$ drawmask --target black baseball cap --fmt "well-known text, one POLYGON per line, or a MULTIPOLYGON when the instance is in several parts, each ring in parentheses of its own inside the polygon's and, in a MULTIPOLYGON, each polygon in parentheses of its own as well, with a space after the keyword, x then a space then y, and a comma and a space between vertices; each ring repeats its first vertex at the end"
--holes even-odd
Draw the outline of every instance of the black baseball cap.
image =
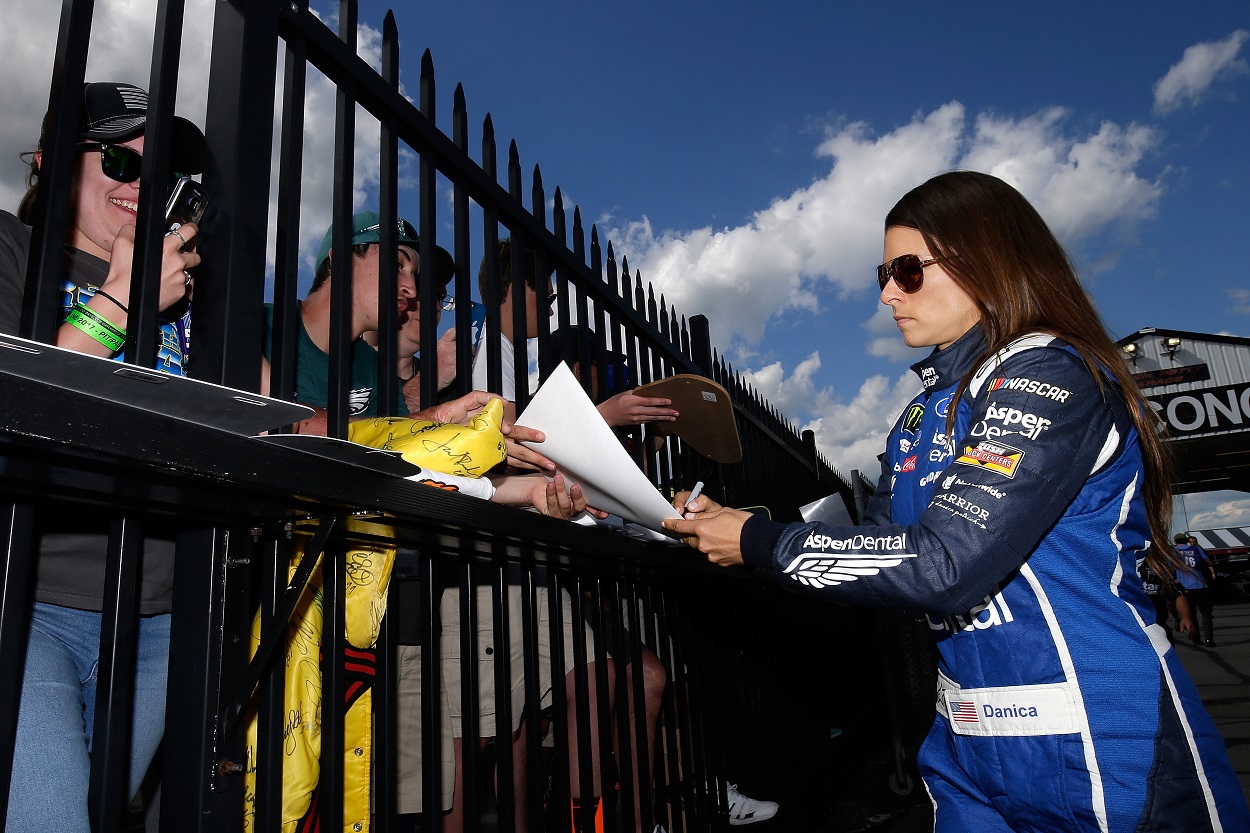
MULTIPOLYGON (((84 84, 80 125, 78 139, 111 143, 124 142, 143 134, 146 124, 148 105, 148 93, 141 88, 122 82, 90 82, 84 84)), ((205 138, 199 128, 189 120, 175 115, 173 127, 172 154, 175 169, 186 174, 197 174, 203 172, 208 153, 205 138)), ((39 147, 44 147, 44 136, 41 132, 39 147)), ((46 132, 47 121, 45 116, 44 127, 46 132)))

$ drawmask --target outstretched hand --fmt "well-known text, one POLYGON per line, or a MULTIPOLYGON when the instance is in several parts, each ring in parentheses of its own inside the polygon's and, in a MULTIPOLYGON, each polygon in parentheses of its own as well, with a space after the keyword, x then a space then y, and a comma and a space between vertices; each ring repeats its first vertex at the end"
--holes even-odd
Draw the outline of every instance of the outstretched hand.
POLYGON ((562 474, 556 473, 552 478, 542 475, 510 475, 493 479, 496 490, 493 501, 507 505, 532 507, 546 516, 567 520, 585 511, 589 511, 597 517, 606 517, 606 514, 588 507, 581 487, 575 483, 571 485, 562 474))
POLYGON ((598 409, 608 425, 613 427, 637 425, 654 422, 674 422, 680 413, 671 407, 672 403, 671 399, 639 396, 631 391, 618 394, 599 405, 598 409))
POLYGON ((481 391, 473 391, 468 394, 459 398, 424 409, 416 413, 410 414, 412 418, 448 424, 455 424, 468 425, 473 417, 477 415, 491 399, 501 399, 501 397, 481 391))
MULTIPOLYGON (((587 509, 586 502, 580 486, 575 483, 569 488, 563 475, 558 473, 552 479, 547 481, 541 498, 535 491, 533 502, 537 510, 548 516, 567 520, 587 509)), ((534 478, 536 480, 547 480, 545 478, 534 478)))
POLYGON ((504 432, 507 451, 507 462, 509 466, 519 469, 552 472, 557 468, 555 463, 537 451, 522 444, 522 441, 542 443, 545 439, 545 434, 539 430, 505 421, 504 432))

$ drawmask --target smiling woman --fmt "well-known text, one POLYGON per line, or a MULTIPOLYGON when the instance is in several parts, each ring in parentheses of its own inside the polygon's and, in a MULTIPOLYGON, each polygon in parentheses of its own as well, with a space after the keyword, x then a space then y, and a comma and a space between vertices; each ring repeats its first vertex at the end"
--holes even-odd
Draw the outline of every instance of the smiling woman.
MULTIPOLYGON (((35 595, 15 743, 6 830, 90 831, 87 800, 108 536, 106 523, 79 511, 67 518, 49 508, 42 514, 40 539, 35 595)), ((118 357, 125 343, 147 98, 145 91, 125 83, 93 83, 84 85, 76 167, 60 288, 60 325, 55 335, 58 346, 104 357, 118 357)), ((140 619, 135 673, 129 795, 135 794, 163 734, 171 604, 174 530, 152 530, 142 543, 140 619)), ((160 280, 161 344, 151 366, 173 375, 185 375, 189 344, 191 273, 201 258, 193 249, 198 228, 186 223, 164 239, 160 280)), ((31 233, 30 226, 43 156, 43 141, 32 155, 29 190, 16 216, 0 210, 0 333, 18 335, 31 233)), ((180 170, 198 172, 205 155, 204 138, 196 126, 179 118, 175 124, 174 156, 180 170)))
MULTIPOLYGON (((984 173, 956 172, 935 177, 902 197, 885 220, 885 263, 877 269, 880 291, 908 345, 936 349, 914 367, 925 390, 904 409, 887 441, 880 481, 859 527, 783 524, 722 507, 700 496, 681 520, 664 523, 716 563, 754 565, 793 589, 814 590, 838 602, 924 611, 940 655, 936 718, 917 759, 935 808, 936 830, 1132 831, 1141 829, 1248 830, 1250 813, 1220 738, 1155 616, 1136 569, 1143 559, 1160 575, 1174 575, 1175 557, 1166 546, 1171 499, 1158 425, 1059 244, 1037 212, 1008 184, 984 173)), ((673 505, 681 511, 688 496, 679 493, 673 505)))

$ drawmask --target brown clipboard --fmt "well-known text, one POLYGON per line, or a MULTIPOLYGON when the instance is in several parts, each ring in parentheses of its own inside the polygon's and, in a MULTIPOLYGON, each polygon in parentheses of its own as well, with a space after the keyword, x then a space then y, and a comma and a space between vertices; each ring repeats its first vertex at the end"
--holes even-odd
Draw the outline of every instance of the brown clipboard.
POLYGON ((736 463, 742 460, 743 455, 730 395, 722 386, 708 378, 692 374, 680 374, 641 386, 634 390, 636 395, 670 399, 680 416, 667 427, 667 433, 677 436, 705 457, 720 463, 736 463))

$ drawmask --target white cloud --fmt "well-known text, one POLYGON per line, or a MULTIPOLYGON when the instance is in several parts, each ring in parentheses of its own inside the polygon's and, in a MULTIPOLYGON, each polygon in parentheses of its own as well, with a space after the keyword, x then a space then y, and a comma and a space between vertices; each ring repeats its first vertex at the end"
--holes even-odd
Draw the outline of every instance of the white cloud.
POLYGON ((1156 115, 1166 115, 1187 104, 1196 105, 1205 95, 1216 80, 1246 73, 1249 69, 1245 60, 1238 57, 1241 47, 1250 36, 1248 30, 1237 30, 1222 40, 1199 43, 1186 48, 1180 61, 1171 67, 1168 71, 1154 86, 1154 111, 1156 115))
POLYGON ((1196 530, 1222 528, 1240 526, 1250 526, 1250 499, 1244 492, 1232 491, 1217 491, 1206 493, 1179 495, 1174 500, 1174 513, 1173 526, 1174 530, 1191 529, 1196 530))
POLYGON ((817 448, 844 477, 859 469, 874 485, 879 472, 877 457, 884 447, 886 437, 894 420, 904 407, 921 389, 918 379, 908 371, 892 383, 882 374, 867 379, 849 402, 840 400, 831 388, 817 388, 814 379, 821 367, 820 355, 815 351, 802 360, 788 377, 780 362, 774 362, 760 369, 743 373, 744 379, 781 412, 788 415, 817 413, 821 416, 800 424, 800 430, 814 431, 817 448))
POLYGON ((815 154, 834 160, 828 174, 755 213, 748 225, 732 228, 655 232, 647 218, 607 231, 619 254, 625 254, 680 312, 707 314, 712 324, 714 344, 729 344, 736 337, 749 344, 760 340, 769 319, 789 309, 818 310, 820 295, 831 290, 836 294, 859 289, 864 285, 864 265, 879 255, 882 217, 899 195, 928 176, 952 166, 964 126, 963 106, 952 102, 883 137, 872 138, 866 125, 856 123, 824 139, 815 154))
POLYGON ((1101 123, 1098 132, 1085 138, 1066 137, 1062 129, 1067 110, 1055 107, 1015 120, 984 114, 978 117, 970 148, 960 161, 960 167, 987 172, 1006 180, 1027 196, 1047 221, 1057 236, 1070 246, 1108 227, 1152 216, 1163 192, 1160 184, 1142 179, 1134 170, 1158 141, 1154 130, 1134 123, 1124 127, 1108 122, 1101 123))
POLYGON ((1228 294, 1229 298, 1232 303, 1231 310, 1239 314, 1250 314, 1250 289, 1238 288, 1228 289, 1228 294))
MULTIPOLYGON (((1144 125, 1104 123, 1091 135, 1066 132, 1068 113, 1059 107, 1016 118, 981 113, 969 127, 962 104, 953 101, 882 136, 873 136, 867 126, 858 122, 829 135, 815 151, 833 163, 825 175, 755 213, 749 223, 731 229, 655 230, 646 217, 607 231, 617 245, 680 313, 709 315, 715 343, 743 350, 760 341, 775 317, 794 310, 818 311, 847 292, 862 292, 864 274, 879 260, 882 217, 902 194, 935 173, 956 168, 976 169, 1000 175, 1029 197, 1068 245, 1154 214, 1163 192, 1161 184, 1142 177, 1136 170, 1158 142, 1154 131, 1144 125)), ((875 338, 868 351, 875 355, 897 355, 875 338)))

